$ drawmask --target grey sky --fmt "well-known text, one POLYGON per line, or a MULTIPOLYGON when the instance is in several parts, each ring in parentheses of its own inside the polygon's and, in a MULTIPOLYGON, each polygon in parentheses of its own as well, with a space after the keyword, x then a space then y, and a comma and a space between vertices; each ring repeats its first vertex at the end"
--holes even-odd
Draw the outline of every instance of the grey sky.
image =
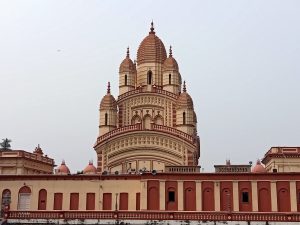
POLYGON ((226 159, 231 159, 232 163, 247 163, 263 157, 264 153, 272 146, 300 146, 300 1, 261 1, 198 1, 83 1, 41 0, 29 1, 0 0, 0 7, 0 138, 11 138, 13 149, 22 149, 32 151, 36 145, 40 144, 45 153, 54 158, 59 165, 63 158, 73 173, 83 169, 91 158, 96 162, 96 154, 92 148, 98 134, 98 105, 106 90, 106 83, 110 79, 114 96, 118 96, 118 67, 126 53, 126 47, 130 46, 131 57, 134 58, 139 44, 148 33, 151 20, 153 19, 156 33, 162 40, 167 48, 171 44, 173 48, 173 55, 177 59, 183 79, 187 81, 188 91, 193 98, 198 118, 198 129, 201 140, 201 154, 200 163, 206 171, 212 171, 214 164, 224 163, 226 159))

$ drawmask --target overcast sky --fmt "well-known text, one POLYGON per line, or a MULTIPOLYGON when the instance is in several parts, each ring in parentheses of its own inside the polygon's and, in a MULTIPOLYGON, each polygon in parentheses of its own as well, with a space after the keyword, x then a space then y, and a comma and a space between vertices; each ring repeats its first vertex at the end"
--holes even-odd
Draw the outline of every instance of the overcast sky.
POLYGON ((126 54, 126 47, 130 45, 131 57, 135 59, 138 45, 148 33, 151 21, 153 18, 156 33, 167 47, 173 45, 173 56, 177 59, 182 77, 187 83, 187 89, 193 98, 195 108, 198 118, 198 130, 201 140, 201 154, 200 163, 205 172, 213 171, 213 165, 225 163, 225 159, 230 159, 233 164, 247 163, 263 157, 265 152, 272 146, 300 146, 300 1, 281 0, 258 1, 198 1, 136 1, 36 0, 0 0, 0 137, 12 139, 12 148, 32 151, 39 143, 45 153, 54 158, 58 165, 64 158, 73 173, 83 169, 91 158, 96 162, 96 154, 93 148, 98 132, 98 109, 100 100, 105 93, 107 81, 111 81, 112 92, 116 98, 118 94, 118 71, 119 65, 126 54))

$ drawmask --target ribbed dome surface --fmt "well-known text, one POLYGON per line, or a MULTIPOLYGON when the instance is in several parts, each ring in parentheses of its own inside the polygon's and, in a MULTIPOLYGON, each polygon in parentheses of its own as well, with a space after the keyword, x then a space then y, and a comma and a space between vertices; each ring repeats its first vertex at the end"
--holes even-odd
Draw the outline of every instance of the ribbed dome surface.
POLYGON ((169 56, 165 61, 163 67, 164 70, 174 70, 179 71, 178 63, 177 62, 173 56, 172 55, 172 47, 170 46, 169 52, 169 56))
POLYGON ((126 57, 122 62, 120 65, 119 70, 120 73, 127 72, 131 72, 135 71, 135 67, 133 61, 130 59, 129 54, 129 48, 127 48, 127 53, 126 57))
POLYGON ((107 93, 102 99, 100 105, 100 109, 104 109, 108 110, 112 109, 113 110, 117 110, 117 103, 114 97, 110 93, 110 83, 108 83, 108 86, 107 93))
POLYGON ((163 43, 155 34, 153 26, 153 22, 152 24, 151 31, 150 31, 148 36, 144 38, 139 47, 137 54, 137 62, 138 64, 145 63, 150 63, 154 62, 158 63, 162 63, 166 60, 167 56, 165 47, 163 43))
POLYGON ((179 69, 177 61, 171 56, 172 57, 169 57, 165 60, 164 65, 164 70, 174 70, 178 71, 179 69))
POLYGON ((96 169, 96 168, 91 161, 89 163, 83 171, 83 174, 95 174, 97 170, 96 169))
POLYGON ((259 159, 254 167, 253 166, 252 172, 255 173, 266 173, 267 172, 265 168, 261 163, 259 159))
POLYGON ((100 105, 100 109, 110 109, 117 110, 117 103, 114 97, 109 93, 105 95, 102 99, 100 105))
POLYGON ((183 87, 183 91, 179 96, 177 100, 177 108, 193 109, 193 101, 191 97, 186 91, 186 86, 184 81, 183 87))

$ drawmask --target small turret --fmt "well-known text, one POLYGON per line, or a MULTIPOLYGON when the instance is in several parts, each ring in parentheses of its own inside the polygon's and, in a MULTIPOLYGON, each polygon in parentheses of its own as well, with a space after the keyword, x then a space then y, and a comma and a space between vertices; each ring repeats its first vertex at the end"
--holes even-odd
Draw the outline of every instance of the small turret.
POLYGON ((173 56, 172 50, 172 46, 170 46, 169 53, 169 57, 164 61, 163 68, 163 89, 173 93, 177 94, 180 92, 181 86, 181 76, 179 72, 179 69, 178 64, 174 57, 173 56))
POLYGON ((189 134, 190 135, 196 135, 196 126, 197 120, 195 112, 194 113, 193 101, 189 94, 188 93, 187 94, 185 80, 183 86, 183 91, 184 92, 180 93, 178 100, 177 98, 176 120, 176 125, 177 129, 189 134))
POLYGON ((100 105, 100 110, 99 108, 100 113, 99 130, 99 135, 102 135, 112 130, 117 128, 117 103, 112 94, 111 96, 110 89, 110 82, 108 82, 107 94, 102 98, 100 105))
POLYGON ((120 65, 119 70, 119 95, 135 89, 136 83, 136 66, 130 58, 129 52, 129 48, 128 46, 127 51, 126 58, 124 59, 120 65))

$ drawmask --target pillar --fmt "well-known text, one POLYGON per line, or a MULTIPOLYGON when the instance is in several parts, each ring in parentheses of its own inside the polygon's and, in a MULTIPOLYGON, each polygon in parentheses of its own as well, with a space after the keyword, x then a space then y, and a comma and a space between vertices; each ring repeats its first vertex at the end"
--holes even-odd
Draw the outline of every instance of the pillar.
POLYGON ((159 206, 160 210, 165 210, 165 182, 164 180, 160 180, 159 183, 159 193, 160 205, 159 203, 160 207, 159 206))
POLYGON ((277 202, 277 192, 276 181, 271 181, 271 209, 273 212, 277 212, 278 211, 277 202))
POLYGON ((215 207, 215 211, 220 211, 220 183, 219 181, 215 181, 214 184, 214 191, 215 207))
POLYGON ((252 196, 252 208, 253 212, 257 212, 258 210, 258 198, 257 185, 257 181, 253 181, 251 182, 252 196))
POLYGON ((196 211, 202 211, 202 185, 201 181, 196 181, 196 211))
POLYGON ((183 181, 178 181, 178 211, 183 211, 183 181))
POLYGON ((233 211, 239 211, 239 192, 238 185, 238 181, 233 181, 233 211))
POLYGON ((290 181, 290 192, 291 208, 291 212, 297 212, 297 198, 296 183, 295 181, 290 181))

